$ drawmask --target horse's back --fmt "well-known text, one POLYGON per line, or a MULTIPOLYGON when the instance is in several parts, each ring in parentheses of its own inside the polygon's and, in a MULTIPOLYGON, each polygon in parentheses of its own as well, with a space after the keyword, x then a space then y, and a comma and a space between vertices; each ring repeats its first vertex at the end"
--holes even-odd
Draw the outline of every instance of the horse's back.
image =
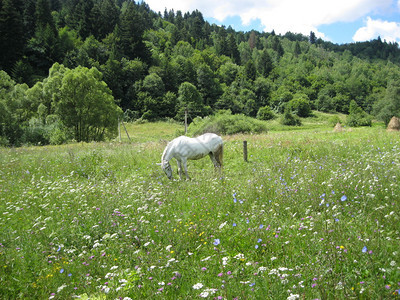
POLYGON ((216 134, 212 133, 206 133, 202 135, 195 138, 197 141, 203 145, 207 145, 210 151, 215 151, 221 146, 223 142, 221 137, 216 134))
POLYGON ((175 157, 185 157, 189 159, 197 159, 201 158, 210 153, 214 153, 222 148, 222 138, 215 134, 211 133, 207 133, 200 136, 194 138, 190 138, 185 136, 180 136, 174 140, 174 149, 175 157))

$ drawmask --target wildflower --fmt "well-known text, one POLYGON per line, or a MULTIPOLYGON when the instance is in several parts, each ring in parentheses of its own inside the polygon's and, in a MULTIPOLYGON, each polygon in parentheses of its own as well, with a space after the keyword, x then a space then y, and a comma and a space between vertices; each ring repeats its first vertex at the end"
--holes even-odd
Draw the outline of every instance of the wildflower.
POLYGON ((203 298, 207 298, 209 294, 207 291, 202 291, 204 292, 201 292, 199 296, 203 298))
POLYGON ((216 246, 220 244, 220 239, 214 239, 213 245, 214 244, 216 246))
POLYGON ((260 237, 257 241, 257 243, 263 242, 262 241, 262 239, 260 237))
POLYGON ((259 247, 259 245, 255 245, 255 249, 258 249, 259 247))
POLYGON ((208 269, 206 267, 202 267, 201 269, 202 271, 206 271, 208 269))
POLYGON ((367 252, 367 248, 365 245, 362 249, 362 252, 365 253, 367 252))
POLYGON ((63 273, 64 271, 63 267, 60 271, 60 273, 63 273))
POLYGON ((223 273, 220 273, 216 276, 221 277, 223 276, 223 273))
POLYGON ((62 285, 59 287, 58 286, 57 293, 59 293, 66 287, 68 286, 65 284, 64 284, 62 285))
POLYGON ((263 224, 260 224, 259 227, 261 230, 263 228, 263 224))
POLYGON ((347 196, 345 195, 344 194, 341 198, 341 200, 342 202, 347 200, 347 196))
POLYGON ((225 222, 220 224, 219 229, 221 229, 227 224, 226 220, 225 222))
POLYGON ((198 283, 194 285, 193 284, 193 289, 200 289, 204 286, 203 285, 202 283, 198 283))
POLYGON ((290 296, 286 299, 288 300, 292 300, 299 299, 299 295, 297 294, 290 294, 290 296))

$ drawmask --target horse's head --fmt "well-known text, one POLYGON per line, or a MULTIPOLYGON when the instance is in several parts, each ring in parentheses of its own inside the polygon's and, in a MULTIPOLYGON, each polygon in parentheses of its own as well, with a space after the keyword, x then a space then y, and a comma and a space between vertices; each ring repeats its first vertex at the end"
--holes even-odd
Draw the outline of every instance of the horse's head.
POLYGON ((170 180, 173 178, 172 173, 172 169, 170 164, 169 161, 164 160, 161 162, 161 166, 163 170, 167 176, 170 180))

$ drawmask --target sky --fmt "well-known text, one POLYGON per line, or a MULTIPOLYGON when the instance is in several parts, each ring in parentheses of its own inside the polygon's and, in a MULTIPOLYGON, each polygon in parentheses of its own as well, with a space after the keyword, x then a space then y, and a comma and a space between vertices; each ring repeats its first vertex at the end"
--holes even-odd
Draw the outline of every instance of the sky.
POLYGON ((318 38, 338 44, 368 41, 375 39, 379 36, 387 42, 396 42, 400 44, 400 0, 274 0, 179 0, 144 0, 154 11, 163 13, 165 9, 186 12, 191 12, 197 9, 202 13, 205 20, 212 24, 230 26, 237 31, 249 31, 253 30, 269 32, 273 30, 278 34, 284 34, 289 31, 293 33, 299 33, 308 36, 312 30, 318 38))

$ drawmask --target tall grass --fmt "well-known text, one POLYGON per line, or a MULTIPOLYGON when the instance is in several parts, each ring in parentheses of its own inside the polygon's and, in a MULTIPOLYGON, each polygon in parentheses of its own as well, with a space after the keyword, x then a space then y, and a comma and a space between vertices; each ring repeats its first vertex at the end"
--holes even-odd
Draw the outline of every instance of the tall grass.
MULTIPOLYGON (((165 123, 160 123, 153 128, 166 130, 157 137, 153 132, 149 143, 138 139, 130 143, 100 143, 31 148, 0 149, 0 292, 2 299, 67 299, 78 296, 82 299, 190 299, 203 297, 211 299, 358 299, 398 298, 400 280, 399 239, 399 208, 400 142, 398 134, 386 132, 378 127, 335 133, 328 131, 271 132, 267 134, 224 136, 224 169, 222 174, 215 173, 209 159, 190 161, 188 166, 192 181, 169 181, 156 164, 160 159, 166 141, 174 136, 165 123), (248 140, 249 162, 243 162, 242 141, 248 140)), ((141 126, 135 128, 138 135, 141 126)))

